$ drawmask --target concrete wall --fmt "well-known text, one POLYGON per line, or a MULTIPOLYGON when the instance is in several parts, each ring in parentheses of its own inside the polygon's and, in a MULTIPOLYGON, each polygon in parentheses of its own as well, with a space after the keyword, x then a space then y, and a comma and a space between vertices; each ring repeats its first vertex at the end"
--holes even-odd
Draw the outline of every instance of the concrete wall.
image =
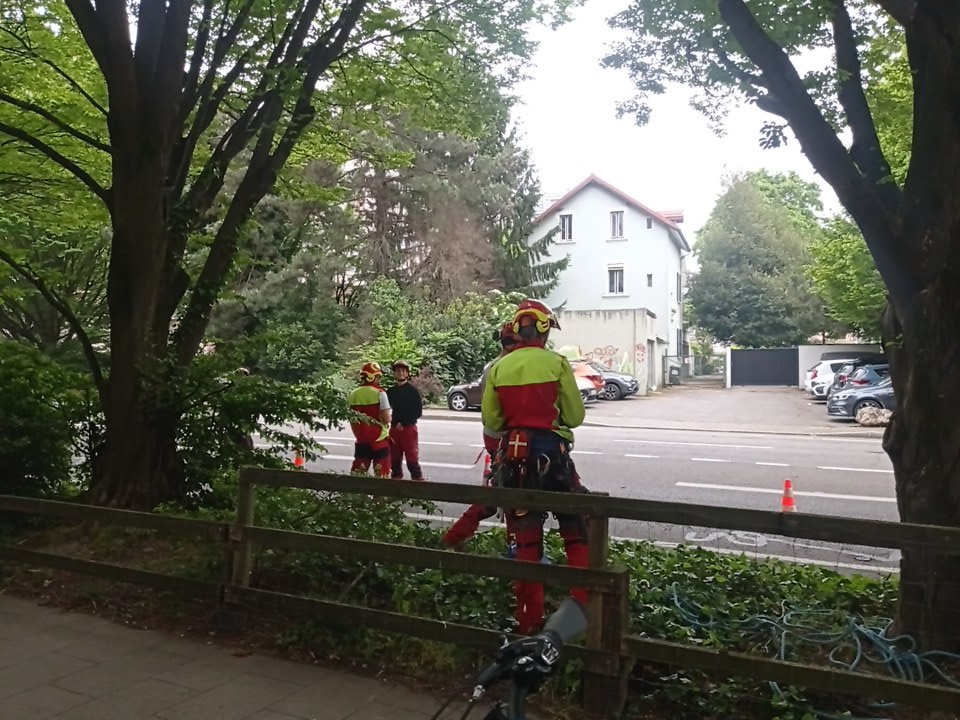
MULTIPOLYGON (((647 308, 656 316, 654 335, 669 344, 668 355, 681 355, 681 348, 677 346, 677 331, 683 327, 682 298, 678 296, 677 278, 683 269, 677 233, 653 217, 648 229, 646 214, 592 183, 568 201, 565 206, 544 219, 533 231, 531 238, 541 238, 558 226, 560 214, 572 216, 572 239, 563 242, 556 233, 549 257, 555 260, 570 255, 570 263, 560 278, 557 287, 544 301, 571 311, 617 311, 647 308), (609 293, 608 272, 611 267, 623 267, 623 293, 609 293), (615 211, 624 211, 623 238, 611 238, 610 214, 615 211)), ((657 354, 662 354, 666 347, 661 347, 657 354)))
POLYGON ((878 344, 828 344, 824 345, 802 345, 798 347, 798 387, 803 388, 807 370, 814 365, 819 362, 823 353, 833 353, 850 351, 851 357, 864 353, 881 353, 883 348, 878 344))
POLYGON ((567 310, 557 314, 562 329, 552 331, 550 337, 552 345, 558 350, 564 349, 568 355, 570 346, 578 348, 578 355, 598 362, 611 369, 632 375, 639 380, 641 394, 658 389, 663 375, 663 355, 667 346, 656 342, 656 318, 645 309, 571 311, 567 310))

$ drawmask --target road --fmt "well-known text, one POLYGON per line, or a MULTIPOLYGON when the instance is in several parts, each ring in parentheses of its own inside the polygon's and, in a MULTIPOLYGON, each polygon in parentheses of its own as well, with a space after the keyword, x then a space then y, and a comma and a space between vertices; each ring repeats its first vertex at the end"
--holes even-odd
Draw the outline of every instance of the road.
MULTIPOLYGON (((586 487, 624 497, 779 511, 784 479, 792 479, 798 512, 897 521, 893 471, 878 439, 817 437, 670 430, 586 427, 578 429, 574 457, 586 487)), ((650 539, 665 546, 691 541, 724 552, 746 551, 855 571, 894 570, 900 560, 898 551, 863 548, 740 533, 612 519, 610 528, 615 536, 650 539)), ((478 421, 425 419, 420 424, 422 466, 430 479, 455 483, 478 483, 482 469, 473 463, 482 448, 478 421)), ((347 429, 316 436, 330 454, 307 467, 312 470, 347 471, 352 455, 352 437, 347 429)), ((441 506, 445 516, 456 518, 463 508, 453 504, 441 506)))

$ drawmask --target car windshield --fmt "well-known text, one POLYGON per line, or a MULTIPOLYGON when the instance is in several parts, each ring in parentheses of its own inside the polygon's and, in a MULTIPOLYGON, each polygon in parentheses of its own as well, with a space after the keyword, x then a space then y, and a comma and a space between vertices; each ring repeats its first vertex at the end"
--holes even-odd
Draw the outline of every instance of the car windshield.
POLYGON ((587 365, 598 372, 602 373, 606 371, 606 368, 594 361, 587 361, 587 365))

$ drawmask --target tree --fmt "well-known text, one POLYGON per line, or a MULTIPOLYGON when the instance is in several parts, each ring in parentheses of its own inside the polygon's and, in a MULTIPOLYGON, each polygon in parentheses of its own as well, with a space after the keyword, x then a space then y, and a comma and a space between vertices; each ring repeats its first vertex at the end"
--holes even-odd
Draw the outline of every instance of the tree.
MULTIPOLYGON (((904 522, 960 526, 960 495, 957 491, 956 468, 960 462, 960 381, 952 365, 960 349, 960 184, 955 172, 960 153, 960 4, 935 0, 829 0, 811 5, 782 1, 748 5, 744 0, 636 0, 610 22, 629 33, 606 61, 609 66, 629 68, 639 94, 620 108, 644 121, 649 113, 645 98, 677 81, 700 89, 698 104, 717 123, 731 100, 748 100, 776 117, 761 129, 766 144, 785 142, 788 127, 814 168, 831 186, 862 233, 890 298, 883 331, 899 407, 883 439, 894 467, 900 516, 904 522), (866 52, 866 38, 889 35, 904 38, 911 80, 912 126, 909 166, 902 182, 894 175, 877 121, 868 99, 871 80, 879 76, 878 60, 889 59, 891 54, 866 52), (834 64, 801 74, 792 59, 813 48, 832 48, 834 64)), ((956 608, 960 606, 960 560, 919 548, 905 548, 902 557, 898 630, 915 635, 923 647, 960 648, 956 608)))
POLYGON ((806 196, 808 203, 819 202, 819 193, 812 194, 796 177, 780 177, 764 173, 751 173, 731 180, 698 238, 697 248, 700 270, 691 282, 688 297, 694 323, 721 342, 753 347, 787 346, 805 342, 813 335, 824 331, 825 324, 817 302, 811 296, 802 269, 806 261, 806 249, 811 237, 820 233, 805 204, 797 200, 806 196), (783 204, 790 198, 793 205, 783 204))
POLYGON ((20 111, 15 119, 0 119, 0 131, 20 149, 39 155, 87 189, 110 214, 111 246, 107 291, 110 325, 110 375, 103 373, 89 338, 80 333, 105 415, 105 440, 97 459, 95 500, 110 505, 145 508, 182 493, 183 463, 177 452, 177 427, 184 408, 177 387, 198 352, 219 294, 234 272, 240 235, 258 202, 270 191, 300 142, 335 126, 346 115, 403 97, 410 106, 441 116, 468 115, 463 105, 437 99, 435 78, 467 76, 461 69, 471 65, 499 67, 506 77, 515 76, 532 49, 525 37, 526 25, 554 10, 560 18, 569 1, 503 0, 494 14, 484 3, 374 0, 244 0, 234 3, 211 0, 141 0, 137 2, 74 0, 45 2, 4 0, 0 8, 0 33, 9 47, 19 43, 18 71, 87 103, 80 126, 59 115, 49 92, 34 102, 21 86, 8 88, 0 102, 20 111), (347 103, 326 76, 332 66, 356 79, 336 88, 352 94, 347 103), (224 191, 230 169, 239 169, 237 186, 224 191), (69 137, 70 150, 63 150, 49 135, 69 137))
POLYGON ((816 295, 823 300, 831 317, 840 322, 849 326, 865 339, 876 340, 881 339, 883 313, 887 302, 885 289, 859 229, 845 218, 837 218, 827 225, 823 235, 810 246, 811 263, 806 267, 806 272, 811 281, 816 295))

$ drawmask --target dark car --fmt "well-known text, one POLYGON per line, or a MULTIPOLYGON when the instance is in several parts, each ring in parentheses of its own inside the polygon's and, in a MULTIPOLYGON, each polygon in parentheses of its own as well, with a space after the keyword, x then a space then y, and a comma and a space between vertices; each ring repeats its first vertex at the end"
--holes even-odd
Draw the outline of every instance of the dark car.
POLYGON ((870 354, 861 356, 847 363, 835 373, 833 381, 827 392, 828 398, 845 386, 850 377, 857 369, 866 365, 881 365, 886 364, 886 358, 881 355, 870 354))
POLYGON ((639 383, 633 376, 606 368, 602 365, 594 361, 589 361, 589 365, 601 375, 603 386, 601 398, 609 400, 618 400, 636 394, 639 389, 639 383))
POLYGON ((896 410, 896 400, 890 375, 873 385, 849 387, 836 392, 828 401, 827 408, 828 415, 832 417, 855 419, 858 411, 864 408, 874 408, 890 410, 896 410))
POLYGON ((451 410, 462 411, 480 407, 482 398, 481 394, 480 379, 479 377, 475 381, 468 383, 453 386, 449 388, 447 398, 448 406, 451 410))

